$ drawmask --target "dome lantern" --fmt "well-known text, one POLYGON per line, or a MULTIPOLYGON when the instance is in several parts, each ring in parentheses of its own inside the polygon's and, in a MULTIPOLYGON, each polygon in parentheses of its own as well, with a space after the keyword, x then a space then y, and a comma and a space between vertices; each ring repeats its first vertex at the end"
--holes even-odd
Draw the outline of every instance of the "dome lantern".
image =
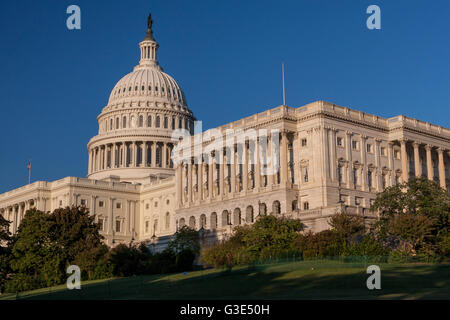
POLYGON ((161 69, 158 64, 157 57, 157 50, 159 46, 157 42, 155 41, 153 36, 152 27, 153 21, 149 13, 147 25, 146 35, 143 41, 139 43, 141 53, 140 58, 139 66, 135 67, 143 66, 147 67, 152 66, 161 69))

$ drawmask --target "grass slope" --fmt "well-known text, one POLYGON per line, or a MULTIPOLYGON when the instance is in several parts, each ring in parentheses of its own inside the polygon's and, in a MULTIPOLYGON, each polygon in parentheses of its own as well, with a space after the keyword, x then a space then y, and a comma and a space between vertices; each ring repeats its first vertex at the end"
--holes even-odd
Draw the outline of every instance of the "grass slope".
POLYGON ((253 268, 237 267, 230 271, 214 269, 191 272, 183 274, 141 276, 84 282, 81 290, 68 290, 65 285, 15 294, 0 295, 0 299, 147 299, 175 300, 186 299, 376 299, 450 299, 450 265, 422 264, 378 264, 381 269, 381 290, 367 290, 366 281, 369 275, 365 272, 367 265, 335 262, 331 261, 300 261, 273 265, 261 265, 253 268))

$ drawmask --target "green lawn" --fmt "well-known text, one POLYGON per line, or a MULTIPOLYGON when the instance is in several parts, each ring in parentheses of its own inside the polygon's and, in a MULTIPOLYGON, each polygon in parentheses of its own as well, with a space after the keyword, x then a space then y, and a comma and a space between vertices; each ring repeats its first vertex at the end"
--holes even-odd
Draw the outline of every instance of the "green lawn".
POLYGON ((450 299, 450 265, 426 264, 378 264, 381 269, 381 290, 367 290, 366 281, 369 275, 365 272, 367 265, 325 261, 300 261, 273 265, 263 265, 251 268, 237 267, 230 271, 212 269, 181 274, 142 276, 83 282, 81 290, 67 290, 66 285, 21 293, 17 296, 13 294, 1 295, 0 299, 144 299, 335 299, 450 299))

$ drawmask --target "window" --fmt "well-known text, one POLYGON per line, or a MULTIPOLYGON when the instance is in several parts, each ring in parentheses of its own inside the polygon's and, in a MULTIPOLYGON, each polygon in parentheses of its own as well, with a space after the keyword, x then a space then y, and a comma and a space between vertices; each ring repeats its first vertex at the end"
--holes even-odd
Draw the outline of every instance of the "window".
POLYGON ((168 198, 166 201, 167 206, 168 204, 169 206, 170 201, 168 198))
POLYGON ((143 127, 143 116, 141 115, 140 114, 139 119, 138 126, 141 127, 143 127))
POLYGON ((149 204, 147 203, 145 207, 148 211, 149 208, 149 204))
POLYGON ((352 141, 352 149, 354 150, 358 150, 358 142, 356 141, 352 141))
POLYGON ((116 232, 120 232, 121 230, 121 221, 120 220, 116 220, 116 232))
POLYGON ((103 207, 104 206, 104 202, 103 201, 99 201, 99 207, 103 207))
POLYGON ((361 198, 359 197, 355 197, 355 205, 359 206, 361 203, 361 198))
POLYGON ((373 152, 372 149, 372 145, 371 144, 367 144, 367 152, 372 153, 373 152))
POLYGON ((337 144, 338 146, 342 146, 342 138, 341 137, 337 137, 337 144))
POLYGON ((164 120, 164 128, 167 129, 168 127, 168 119, 165 115, 164 120))
POLYGON ((151 123, 152 119, 151 116, 148 116, 147 119, 147 127, 151 127, 152 126, 151 123))
POLYGON ((102 231, 103 231, 104 227, 104 222, 103 218, 99 218, 98 220, 99 230, 102 231))
POLYGON ((122 128, 126 128, 126 117, 123 117, 122 122, 122 128))
POLYGON ((399 150, 394 150, 394 156, 396 159, 400 159, 400 154, 399 150))
POLYGON ((149 221, 146 221, 145 224, 145 232, 148 233, 149 231, 149 221))
POLYGON ((309 201, 308 203, 307 201, 303 203, 303 209, 305 210, 309 210, 309 201))
POLYGON ((59 206, 62 206, 62 200, 59 201, 59 206))
POLYGON ((382 156, 386 156, 386 148, 385 147, 381 147, 381 154, 382 156))
POLYGON ((301 141, 301 143, 302 147, 303 147, 307 146, 307 139, 305 138, 304 137, 301 141))
POLYGON ((158 115, 157 114, 156 119, 155 127, 159 128, 160 126, 160 116, 158 115))
POLYGON ((175 117, 172 117, 172 121, 171 128, 174 129, 175 129, 175 117))
POLYGON ((80 204, 81 202, 81 206, 85 206, 86 204, 86 200, 85 199, 81 199, 80 204))
POLYGON ((121 208, 121 203, 116 203, 116 208, 119 209, 121 208))
POLYGON ((155 208, 158 207, 158 202, 155 202, 155 208))
POLYGON ((370 190, 372 187, 372 171, 369 170, 368 173, 368 186, 370 190))
POLYGON ((303 169, 303 180, 304 182, 308 182, 309 177, 308 176, 308 168, 306 167, 304 168, 303 169))
POLYGON ((170 214, 168 211, 166 214, 165 221, 165 225, 166 229, 169 229, 170 225, 170 214))

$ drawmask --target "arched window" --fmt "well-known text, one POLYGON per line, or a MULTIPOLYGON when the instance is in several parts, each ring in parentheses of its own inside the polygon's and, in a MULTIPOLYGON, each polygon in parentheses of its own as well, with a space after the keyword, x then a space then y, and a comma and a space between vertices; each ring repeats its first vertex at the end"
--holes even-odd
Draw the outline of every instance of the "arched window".
POLYGON ((165 218, 165 225, 166 229, 169 229, 170 225, 170 214, 171 213, 167 212, 165 218))
POLYGON ((231 218, 230 213, 226 210, 225 209, 222 213, 222 227, 227 227, 225 226, 231 225, 231 218))
POLYGON ((267 207, 265 203, 260 203, 259 210, 260 208, 260 214, 262 215, 266 215, 267 213, 267 207))
POLYGON ((168 120, 167 116, 164 116, 164 128, 167 129, 168 127, 168 120))
POLYGON ((292 203, 292 211, 293 211, 297 210, 298 204, 297 200, 293 200, 292 203))
POLYGON ((200 217, 200 228, 206 229, 204 228, 206 228, 206 215, 204 214, 203 213, 200 217))
POLYGON ((124 116, 122 120, 122 128, 126 128, 126 117, 124 116))
POLYGON ((160 116, 158 115, 157 114, 156 119, 155 127, 158 128, 160 127, 160 116))
POLYGON ((272 212, 275 214, 280 214, 281 212, 281 206, 279 201, 277 200, 273 202, 272 208, 272 212))
POLYGON ((175 127, 175 117, 173 116, 172 118, 171 129, 173 129, 174 131, 175 127))
POLYGON ((185 227, 185 219, 183 218, 182 217, 179 221, 179 228, 183 227, 184 225, 185 227))
POLYGON ((119 118, 116 118, 116 129, 120 129, 119 128, 120 123, 119 118))
POLYGON ((143 116, 141 115, 140 114, 139 119, 138 126, 141 127, 143 127, 143 116))
POLYGON ((182 127, 182 119, 180 116, 178 123, 178 128, 181 129, 182 127))
POLYGON ((217 227, 217 216, 216 212, 214 212, 211 214, 210 221, 211 219, 210 224, 210 226, 211 230, 215 230, 217 227))
POLYGON ((154 228, 153 226, 154 235, 157 231, 158 225, 158 220, 156 220, 158 219, 154 220, 154 228))
POLYGON ((234 215, 233 219, 234 221, 234 225, 240 225, 241 223, 241 210, 238 208, 237 207, 234 211, 233 215, 234 215))
POLYGON ((189 220, 189 227, 193 228, 194 230, 195 228, 195 223, 196 225, 195 217, 193 216, 191 216, 189 220))
POLYGON ((253 207, 250 204, 246 209, 246 222, 249 223, 253 223, 254 219, 253 207))
POLYGON ((152 122, 152 118, 153 117, 149 116, 147 118, 147 127, 151 127, 152 125, 151 120, 152 122))
POLYGON ((110 122, 110 130, 113 130, 113 120, 111 117, 110 122))

